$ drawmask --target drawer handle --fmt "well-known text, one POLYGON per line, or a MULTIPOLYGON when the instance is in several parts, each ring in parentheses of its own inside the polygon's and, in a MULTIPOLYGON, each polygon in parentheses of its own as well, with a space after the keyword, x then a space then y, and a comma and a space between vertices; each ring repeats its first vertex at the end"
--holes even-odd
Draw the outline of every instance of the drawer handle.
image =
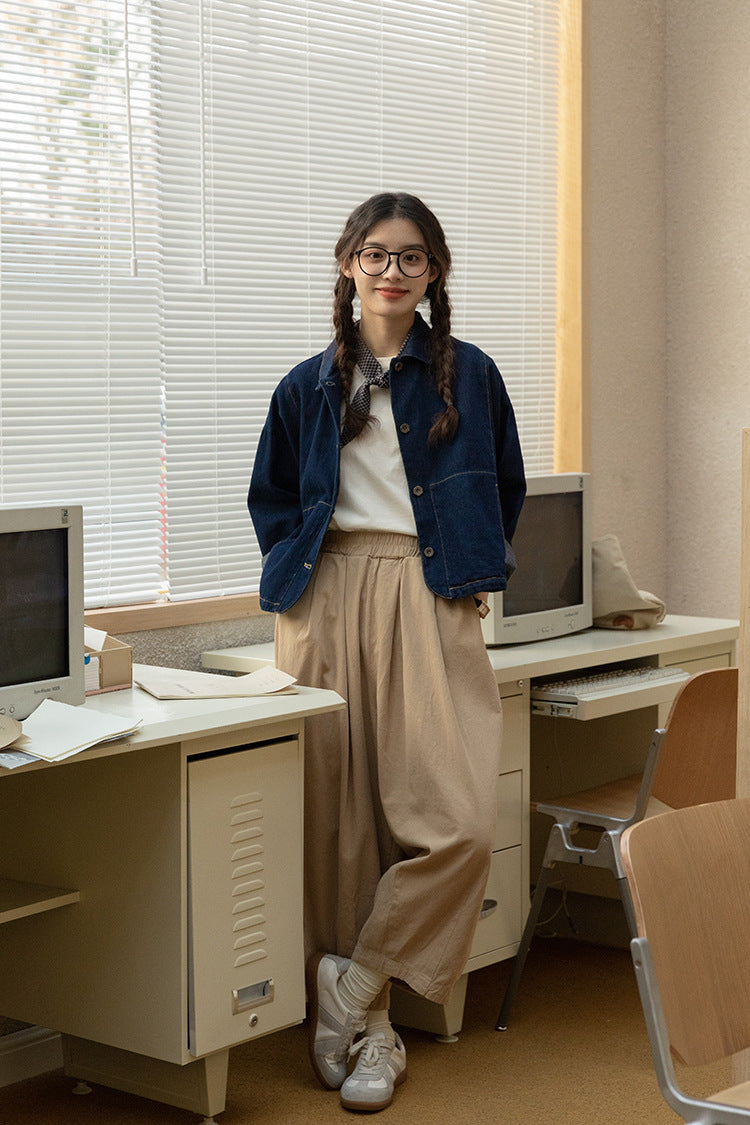
POLYGON ((237 1014, 250 1008, 274 1001, 274 979, 270 979, 232 991, 232 1013, 237 1014))
POLYGON ((485 918, 492 914, 497 909, 498 905, 497 900, 491 899, 484 899, 481 907, 479 916, 480 920, 485 918))

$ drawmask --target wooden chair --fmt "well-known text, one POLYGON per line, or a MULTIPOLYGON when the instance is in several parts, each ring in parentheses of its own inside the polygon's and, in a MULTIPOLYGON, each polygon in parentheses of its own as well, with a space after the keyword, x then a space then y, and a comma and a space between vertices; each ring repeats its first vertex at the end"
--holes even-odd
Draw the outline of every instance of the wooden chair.
POLYGON ((750 1122, 750 1081, 700 1099, 685 1093, 676 1080, 672 1055, 688 1066, 703 1065, 748 1049, 750 1040, 750 797, 677 810, 634 825, 624 833, 622 844, 624 865, 633 901, 639 935, 630 944, 659 1087, 667 1103, 684 1121, 698 1125, 733 1125, 750 1122))
POLYGON ((628 827, 644 818, 672 809, 735 796, 738 669, 724 668, 695 673, 684 682, 674 699, 665 726, 654 731, 643 773, 627 777, 584 791, 535 803, 536 810, 554 817, 528 915, 496 1025, 497 1029, 505 1031, 550 879, 558 862, 610 869, 616 880, 632 938, 637 935, 636 924, 620 853, 620 838, 628 827), (599 833, 593 847, 588 832, 586 846, 575 838, 581 827, 599 833))

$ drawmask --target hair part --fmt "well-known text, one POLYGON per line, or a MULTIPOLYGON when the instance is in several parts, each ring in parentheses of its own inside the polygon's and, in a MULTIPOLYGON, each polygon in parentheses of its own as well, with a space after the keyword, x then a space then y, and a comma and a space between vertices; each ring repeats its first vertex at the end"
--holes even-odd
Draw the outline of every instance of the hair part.
POLYGON ((428 285, 425 296, 430 305, 430 365, 438 391, 447 407, 434 421, 427 438, 431 444, 450 440, 456 432, 460 415, 453 401, 454 359, 451 335, 451 307, 447 289, 447 280, 451 265, 451 256, 441 224, 432 211, 417 197, 406 193, 387 192, 374 195, 357 207, 349 217, 335 247, 335 256, 340 268, 334 291, 333 324, 337 348, 335 360, 340 374, 342 399, 346 404, 344 425, 356 438, 370 419, 351 408, 351 388, 357 352, 357 330, 353 312, 356 287, 352 278, 346 276, 341 268, 363 244, 370 230, 382 221, 395 218, 409 219, 419 228, 438 274, 428 285))

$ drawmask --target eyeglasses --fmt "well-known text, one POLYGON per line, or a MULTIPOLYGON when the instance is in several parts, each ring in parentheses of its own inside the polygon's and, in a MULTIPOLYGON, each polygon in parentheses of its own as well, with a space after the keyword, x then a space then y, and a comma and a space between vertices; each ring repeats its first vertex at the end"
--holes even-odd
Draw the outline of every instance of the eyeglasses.
POLYGON ((420 249, 408 249, 397 252, 390 252, 378 247, 366 247, 354 252, 361 270, 369 276, 378 276, 383 274, 389 269, 392 258, 396 258, 398 269, 405 276, 412 278, 417 278, 423 275, 429 267, 433 259, 432 255, 420 249))

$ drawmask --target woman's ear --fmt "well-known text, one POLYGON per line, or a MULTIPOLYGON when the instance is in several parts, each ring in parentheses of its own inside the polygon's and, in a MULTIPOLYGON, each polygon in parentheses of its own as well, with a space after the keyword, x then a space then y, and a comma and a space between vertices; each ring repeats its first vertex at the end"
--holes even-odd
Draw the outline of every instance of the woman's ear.
POLYGON ((350 256, 340 263, 340 269, 342 274, 346 277, 351 279, 353 278, 352 267, 352 260, 350 256))

